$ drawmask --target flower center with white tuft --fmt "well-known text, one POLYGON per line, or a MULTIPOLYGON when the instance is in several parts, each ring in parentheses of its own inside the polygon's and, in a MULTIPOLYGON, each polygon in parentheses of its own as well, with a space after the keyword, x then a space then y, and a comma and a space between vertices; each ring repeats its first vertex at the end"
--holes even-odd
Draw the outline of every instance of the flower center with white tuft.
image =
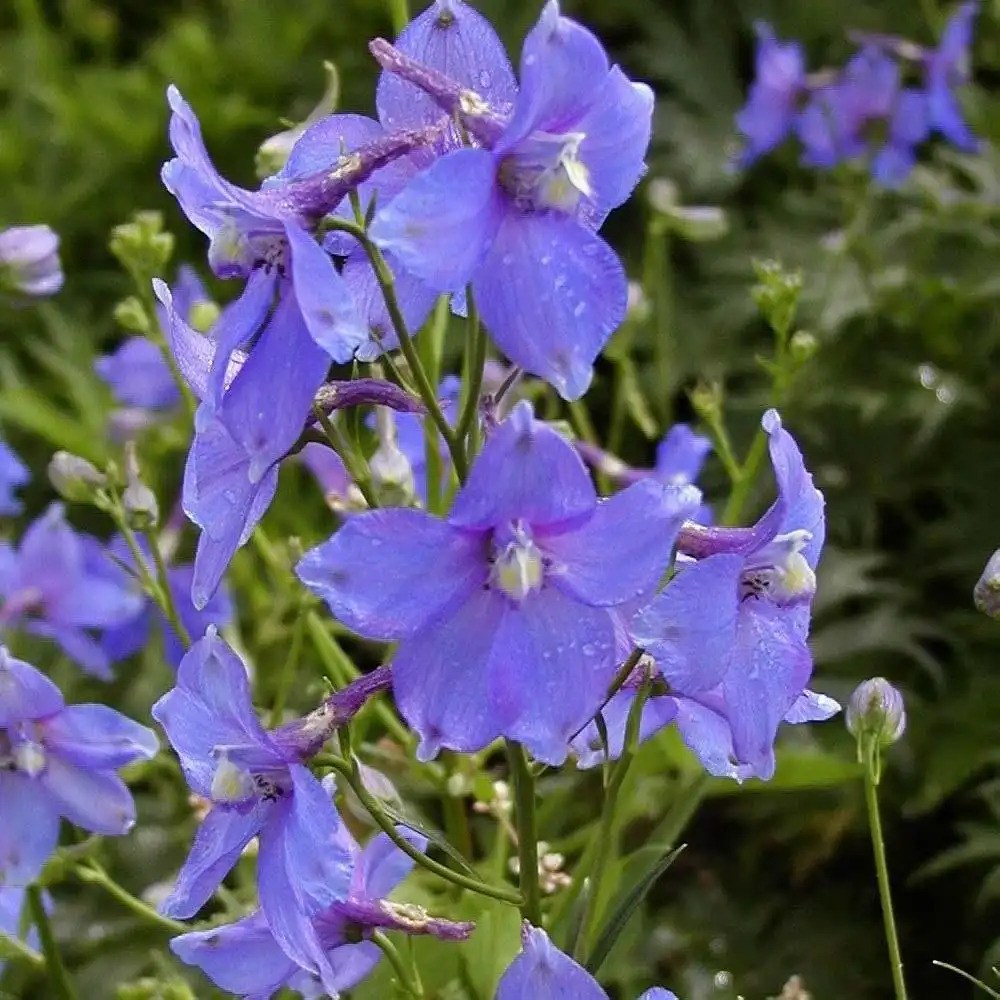
POLYGON ((528 530, 521 523, 514 523, 509 530, 508 540, 494 537, 495 556, 490 575, 490 584, 519 604, 530 594, 541 589, 544 580, 545 562, 543 555, 532 539, 528 530))
POLYGON ((516 151, 505 159, 500 169, 500 183, 520 206, 529 209, 555 209, 569 214, 575 211, 581 198, 593 196, 589 171, 579 156, 580 147, 587 135, 583 132, 572 132, 558 135, 537 131, 519 144, 516 151))
POLYGON ((775 537, 770 543, 749 557, 743 571, 740 586, 741 599, 752 597, 766 597, 779 605, 794 604, 809 600, 815 595, 816 579, 814 571, 802 554, 802 550, 812 539, 812 533, 802 528, 775 537))
POLYGON ((34 778, 44 771, 47 763, 47 757, 44 747, 39 743, 31 741, 26 741, 15 745, 13 752, 13 759, 16 767, 30 778, 34 778))

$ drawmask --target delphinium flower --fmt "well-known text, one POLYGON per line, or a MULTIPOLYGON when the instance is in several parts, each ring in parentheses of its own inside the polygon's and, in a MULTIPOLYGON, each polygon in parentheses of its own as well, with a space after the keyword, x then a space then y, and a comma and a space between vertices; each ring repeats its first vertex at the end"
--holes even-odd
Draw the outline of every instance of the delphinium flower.
POLYGON ((39 297, 51 295, 61 288, 64 281, 58 254, 59 237, 48 225, 13 226, 0 232, 0 292, 39 297))
POLYGON ((57 843, 60 816, 91 832, 116 836, 127 833, 135 823, 135 808, 131 793, 115 771, 127 764, 154 756, 159 746, 154 732, 102 704, 67 705, 55 684, 30 664, 15 658, 0 645, 0 816, 0 886, 25 885, 36 877, 57 843))
MULTIPOLYGON (((825 534, 822 494, 814 487, 797 446, 773 409, 763 417, 779 496, 752 529, 685 527, 678 549, 694 559, 678 560, 678 574, 631 623, 628 631, 653 662, 644 663, 603 710, 611 756, 620 754, 632 699, 648 672, 659 673, 668 686, 668 694, 654 692, 645 705, 639 736, 644 739, 672 721, 708 772, 718 776, 771 778, 775 769, 774 740, 780 722, 822 721, 840 710, 834 700, 806 689, 813 667, 807 639, 817 563, 825 534)), ((605 750, 593 723, 573 744, 584 767, 601 762, 605 750)))
POLYGON ((537 758, 556 765, 565 759, 569 737, 595 713, 621 659, 617 610, 652 596, 668 564, 676 531, 697 507, 701 496, 694 487, 669 487, 648 479, 600 503, 584 466, 572 445, 533 416, 530 404, 521 401, 487 441, 445 519, 412 509, 383 509, 353 516, 329 541, 306 554, 296 570, 304 583, 326 600, 335 616, 364 637, 399 643, 393 662, 393 690, 402 714, 420 737, 419 756, 426 760, 443 747, 463 751, 478 751, 500 735, 524 743, 537 758))
MULTIPOLYGON (((499 982, 495 1000, 609 1000, 608 994, 586 969, 556 947, 543 930, 525 923, 522 933, 522 949, 504 973, 499 982)), ((677 1000, 675 994, 663 988, 654 988, 644 992, 637 1000, 677 1000)))
POLYGON ((1000 618, 1000 548, 989 559, 973 590, 973 597, 976 608, 983 613, 994 618, 1000 618))
MULTIPOLYGON (((378 946, 369 940, 372 930, 396 930, 410 934, 430 934, 446 940, 462 940, 470 934, 473 925, 432 918, 418 906, 391 902, 386 898, 412 869, 413 861, 395 846, 383 832, 376 836, 361 850, 343 824, 338 828, 338 843, 350 854, 352 873, 347 898, 311 916, 316 935, 327 955, 329 972, 322 980, 303 968, 279 946, 260 910, 237 922, 185 934, 172 940, 171 949, 186 963, 199 967, 220 988, 237 995, 264 1000, 285 986, 311 998, 326 992, 334 996, 357 985, 373 971, 383 955, 378 946)), ((426 839, 403 829, 399 832, 421 851, 426 848, 426 839)))
POLYGON ((192 917, 207 901, 253 837, 259 837, 258 884, 262 910, 271 934, 285 953, 301 967, 322 977, 333 977, 328 957, 311 917, 348 897, 351 877, 351 854, 341 838, 339 819, 328 795, 303 762, 302 739, 264 731, 253 708, 246 669, 239 658, 212 629, 189 650, 178 669, 176 686, 153 706, 153 715, 166 732, 192 790, 212 805, 198 828, 191 851, 162 910, 173 917, 192 917))
MULTIPOLYGON (((168 413, 180 404, 181 393, 161 348, 146 336, 134 336, 127 339, 113 352, 96 359, 95 371, 109 387, 120 409, 112 415, 112 426, 123 434, 140 430, 156 420, 158 415, 168 413)), ((195 329, 207 333, 218 314, 195 270, 186 264, 178 269, 177 278, 171 289, 174 307, 179 315, 195 329)), ((166 310, 161 303, 156 313, 162 329, 166 329, 169 318, 166 310)))
MULTIPOLYGON (((121 661, 135 654, 148 645, 154 628, 163 634, 165 660, 174 667, 178 666, 185 652, 183 644, 162 612, 151 598, 142 593, 142 604, 134 616, 115 627, 104 631, 99 640, 102 648, 112 662, 121 661)), ((233 615, 232 603, 224 586, 219 589, 202 609, 195 608, 190 597, 194 570, 191 564, 179 564, 166 567, 167 584, 182 624, 190 636, 202 636, 210 625, 223 627, 229 624, 233 615)), ((136 569, 134 557, 122 538, 116 535, 107 546, 106 572, 109 579, 139 591, 138 580, 127 572, 136 569)), ((139 543, 147 573, 155 578, 155 563, 143 538, 139 543)))
MULTIPOLYGON (((566 398, 575 399, 587 391, 594 360, 625 315, 628 282, 614 251, 595 233, 609 212, 626 199, 642 175, 650 135, 653 94, 647 86, 630 82, 618 66, 610 66, 598 40, 582 26, 560 14, 558 3, 550 0, 523 45, 518 93, 509 114, 490 107, 475 87, 448 79, 448 66, 422 65, 416 52, 399 51, 378 40, 371 47, 385 68, 419 85, 444 107, 475 112, 463 119, 477 146, 449 151, 416 177, 388 204, 380 208, 371 229, 372 238, 408 271, 440 292, 455 292, 470 284, 481 316, 497 345, 512 362, 550 382, 566 398)), ((484 65, 480 75, 492 81, 493 66, 484 65)), ((406 107, 398 107, 392 119, 405 121, 406 107)), ((414 113, 426 114, 424 103, 414 113)))
POLYGON ((735 120, 745 145, 737 163, 744 168, 795 133, 803 146, 802 163, 827 170, 843 162, 867 159, 874 179, 885 186, 897 186, 915 166, 917 150, 934 130, 962 151, 974 151, 979 145, 963 117, 954 89, 968 82, 972 25, 979 4, 963 3, 948 22, 937 48, 929 49, 890 35, 857 34, 861 49, 839 70, 826 70, 808 77, 800 45, 777 41, 769 25, 758 26, 757 75, 747 103, 735 120))
POLYGON ((142 597, 124 580, 110 579, 107 572, 107 558, 97 540, 76 533, 66 521, 62 505, 54 504, 28 528, 16 549, 6 542, 0 542, 0 626, 8 628, 18 626, 37 635, 53 639, 69 657, 89 672, 103 678, 110 677, 110 660, 91 632, 116 627, 133 618, 142 607, 142 597))
POLYGON ((12 516, 21 512, 22 505, 15 495, 16 490, 28 483, 31 477, 28 469, 10 446, 0 439, 0 516, 12 516))

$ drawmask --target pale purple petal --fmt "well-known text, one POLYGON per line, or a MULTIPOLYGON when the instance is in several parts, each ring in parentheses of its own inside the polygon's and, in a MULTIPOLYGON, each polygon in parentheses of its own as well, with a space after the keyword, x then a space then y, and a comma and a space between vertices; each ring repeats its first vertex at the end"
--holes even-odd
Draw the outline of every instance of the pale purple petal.
POLYGON ((593 363, 626 314, 627 282, 623 266, 612 249, 599 237, 569 217, 555 212, 540 214, 506 212, 486 260, 475 274, 473 286, 482 319, 497 345, 511 361, 552 384, 564 399, 579 399, 591 384, 593 363))
POLYGON ((543 930, 525 925, 522 950, 506 970, 500 980, 495 1000, 608 1000, 608 995, 588 972, 554 945, 543 930))
POLYGON ((37 779, 54 801, 63 816, 76 825, 95 833, 109 835, 123 835, 131 829, 135 822, 135 804, 128 788, 117 774, 101 771, 94 771, 65 762, 54 754, 48 754, 45 768, 37 779))
POLYGON ((467 481, 456 497, 448 518, 451 524, 462 528, 483 529, 522 519, 536 528, 570 522, 592 513, 597 505, 596 492, 585 466, 573 446, 548 425, 534 418, 530 403, 523 401, 518 403, 496 431, 490 436, 472 468, 467 481))
POLYGON ((423 512, 411 509, 395 508, 362 513, 348 520, 330 540, 307 553, 295 569, 301 581, 325 600, 336 617, 358 633, 369 638, 395 640, 410 636, 456 607, 486 582, 488 570, 484 539, 475 534, 459 530, 423 512))
POLYGON ((591 518, 578 527, 536 537, 540 548, 555 560, 546 577, 564 592, 589 605, 606 607, 651 597, 656 590, 670 562, 677 533, 682 523, 697 511, 701 498, 700 492, 692 486, 672 487, 646 479, 599 503, 591 518))
MULTIPOLYGON (((361 896, 370 899, 382 899, 388 896, 413 869, 414 860, 402 852, 384 833, 379 833, 368 842, 362 850, 357 862, 355 877, 361 896)), ((423 836, 400 826, 396 831, 420 851, 426 850, 428 840, 423 836)))
POLYGON ((137 761, 154 757, 160 745, 154 732, 103 704, 81 704, 68 707, 41 723, 44 744, 65 761, 73 765, 90 769, 115 769, 137 761))
POLYGON ((837 701, 826 695, 808 690, 804 690, 798 697, 784 717, 783 721, 788 723, 795 724, 818 721, 826 721, 841 711, 841 706, 837 701))
POLYGON ((6 647, 0 646, 0 728, 11 727, 21 721, 44 718, 58 712, 65 704, 60 690, 52 681, 33 666, 10 655, 6 647))
POLYGON ((0 769, 0 801, 3 805, 3 821, 0 825, 0 885, 25 886, 34 879, 56 847, 59 831, 59 814, 47 792, 37 780, 29 778, 20 772, 0 769))
POLYGON ((503 205, 496 177, 497 165, 492 154, 484 150, 464 149, 447 154, 418 176, 398 195, 378 212, 370 230, 372 238, 380 248, 391 253, 403 268, 439 292, 456 291, 470 281, 482 264, 503 217, 503 205))
MULTIPOLYGON (((627 686, 616 693, 600 713, 604 720, 608 740, 607 753, 597 725, 592 721, 571 743, 572 750, 577 757, 579 768, 585 769, 601 765, 607 760, 617 760, 623 752, 627 722, 636 696, 635 688, 627 686)), ((676 718, 678 711, 677 701, 669 696, 648 697, 643 709, 638 735, 640 744, 667 726, 676 718)))

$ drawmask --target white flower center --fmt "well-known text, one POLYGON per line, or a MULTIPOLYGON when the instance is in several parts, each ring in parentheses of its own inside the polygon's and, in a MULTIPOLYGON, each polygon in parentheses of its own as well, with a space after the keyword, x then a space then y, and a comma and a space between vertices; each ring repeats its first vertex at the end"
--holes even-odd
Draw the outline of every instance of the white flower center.
POLYGON ((749 558, 743 572, 741 583, 741 597, 766 596, 779 605, 790 604, 809 599, 815 594, 816 580, 814 571, 802 554, 802 550, 813 537, 810 531, 799 529, 776 537, 769 544, 749 558))
POLYGON ((541 552, 527 533, 521 526, 515 526, 510 541, 498 548, 491 572, 491 585, 517 602, 524 600, 530 593, 541 589, 544 577, 545 563, 541 552))

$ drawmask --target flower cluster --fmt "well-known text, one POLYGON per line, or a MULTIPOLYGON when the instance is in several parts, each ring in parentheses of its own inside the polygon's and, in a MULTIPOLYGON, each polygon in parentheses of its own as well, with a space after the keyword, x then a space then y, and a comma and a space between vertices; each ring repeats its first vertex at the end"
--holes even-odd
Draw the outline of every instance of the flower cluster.
POLYGON ((794 134, 801 144, 803 164, 826 169, 846 161, 867 159, 874 179, 885 186, 899 185, 915 165, 917 148, 935 132, 962 151, 975 151, 980 145, 964 118, 956 92, 969 78, 969 51, 978 2, 963 2, 949 21, 936 48, 928 49, 903 39, 883 35, 859 37, 860 48, 842 69, 807 74, 804 52, 798 43, 779 41, 769 25, 758 24, 756 75, 747 103, 735 119, 744 145, 738 163, 744 168, 794 134))

